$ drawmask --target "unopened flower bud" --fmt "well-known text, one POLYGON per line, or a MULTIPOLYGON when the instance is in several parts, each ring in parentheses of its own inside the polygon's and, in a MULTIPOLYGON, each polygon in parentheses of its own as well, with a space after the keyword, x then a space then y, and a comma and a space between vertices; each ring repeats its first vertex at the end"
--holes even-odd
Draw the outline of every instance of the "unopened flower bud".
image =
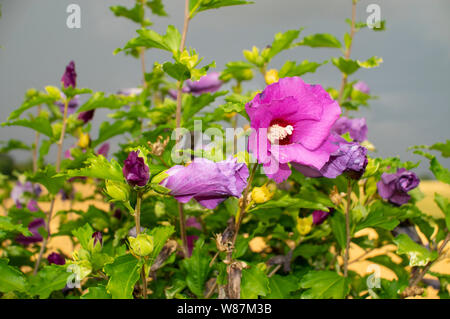
POLYGON ((140 234, 136 236, 138 237, 128 237, 129 242, 131 251, 136 255, 141 257, 146 256, 152 253, 154 247, 153 238, 153 237, 146 234, 140 234))
POLYGON ((79 139, 78 144, 81 148, 85 149, 89 147, 90 142, 90 138, 88 133, 81 133, 79 139))
POLYGON ((129 186, 124 183, 119 182, 110 180, 106 180, 105 182, 106 192, 114 201, 128 201, 129 197, 129 186))
POLYGON ((254 187, 251 193, 252 197, 252 199, 255 203, 260 204, 264 203, 268 201, 272 198, 275 193, 275 189, 273 184, 268 184, 270 185, 264 185, 260 187, 254 187))
POLYGON ((299 234, 303 236, 308 234, 311 231, 313 223, 313 220, 311 216, 307 216, 309 217, 301 218, 297 218, 297 223, 296 227, 299 233, 299 234))
POLYGON ((269 69, 265 74, 265 80, 267 85, 278 82, 279 78, 278 71, 275 69, 269 69))

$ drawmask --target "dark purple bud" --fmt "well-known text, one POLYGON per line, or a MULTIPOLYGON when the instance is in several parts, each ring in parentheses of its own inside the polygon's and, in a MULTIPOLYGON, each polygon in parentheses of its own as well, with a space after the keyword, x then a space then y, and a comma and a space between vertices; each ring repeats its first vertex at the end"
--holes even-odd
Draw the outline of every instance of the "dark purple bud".
POLYGON ((74 88, 76 87, 76 79, 77 75, 75 69, 75 65, 74 61, 71 61, 66 67, 65 71, 61 79, 61 80, 63 84, 64 88, 71 86, 74 88))
POLYGON ((82 120, 84 123, 85 124, 92 120, 94 116, 95 110, 95 109, 92 110, 79 113, 78 118, 78 120, 82 120))
POLYGON ((99 155, 103 155, 106 158, 108 155, 110 147, 110 144, 109 143, 106 143, 102 144, 100 148, 97 150, 97 154, 99 155))
POLYGON ((149 168, 145 163, 144 159, 138 155, 139 151, 131 151, 128 156, 128 157, 124 162, 123 170, 123 174, 127 182, 132 186, 141 186, 139 187, 145 186, 148 182, 150 177, 149 168))
POLYGON ((37 204, 37 201, 33 199, 30 199, 30 200, 27 205, 27 207, 31 212, 35 212, 39 211, 39 208, 37 204))
POLYGON ((323 223, 328 217, 330 213, 328 212, 316 210, 312 214, 313 220, 313 224, 315 225, 319 225, 323 223))
POLYGON ((34 243, 40 242, 44 239, 38 231, 39 228, 45 228, 45 220, 41 218, 36 218, 38 219, 34 219, 28 226, 28 230, 33 234, 30 236, 25 236, 21 234, 16 237, 16 241, 21 244, 24 245, 28 245, 34 243))
POLYGON ((92 238, 94 238, 94 241, 93 246, 95 247, 98 241, 99 242, 101 246, 103 244, 103 240, 102 233, 97 231, 93 233, 92 238))
POLYGON ((383 173, 380 180, 377 184, 378 192, 381 197, 396 205, 401 205, 406 204, 410 199, 410 195, 407 193, 419 185, 420 180, 414 172, 408 171, 404 168, 399 168, 396 173, 392 174, 383 173))
POLYGON ((51 264, 60 265, 65 265, 66 262, 64 257, 61 255, 57 253, 53 252, 47 258, 48 261, 51 266, 51 264))

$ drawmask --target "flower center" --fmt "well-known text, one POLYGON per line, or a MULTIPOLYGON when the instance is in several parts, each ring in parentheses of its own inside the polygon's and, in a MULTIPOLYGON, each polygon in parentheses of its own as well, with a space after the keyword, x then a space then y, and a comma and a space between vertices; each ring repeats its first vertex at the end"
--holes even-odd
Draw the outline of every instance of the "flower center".
POLYGON ((290 143, 290 137, 293 133, 294 129, 292 125, 290 125, 283 121, 274 121, 270 124, 272 124, 268 129, 268 133, 267 133, 269 141, 273 144, 285 145, 290 143))

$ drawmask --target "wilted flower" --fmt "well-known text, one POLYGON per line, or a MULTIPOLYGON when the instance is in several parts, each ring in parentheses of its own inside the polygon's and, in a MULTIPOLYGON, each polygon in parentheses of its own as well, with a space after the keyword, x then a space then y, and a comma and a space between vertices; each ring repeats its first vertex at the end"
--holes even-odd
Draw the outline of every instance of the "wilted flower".
POLYGON ((139 151, 131 151, 128 156, 128 157, 124 162, 123 170, 123 174, 128 183, 132 186, 145 186, 148 182, 150 177, 149 168, 145 163, 144 158, 139 156, 139 151))
POLYGON ((169 194, 175 197, 175 199, 182 203, 186 203, 193 198, 206 208, 213 209, 220 203, 230 196, 240 197, 244 188, 247 184, 247 179, 249 175, 248 169, 245 163, 238 163, 236 158, 231 158, 217 163, 204 158, 195 158, 188 166, 176 165, 167 170, 168 177, 162 180, 161 185, 171 190, 169 194))
POLYGON ((356 142, 362 142, 367 139, 368 128, 367 127, 365 118, 349 118, 343 116, 343 117, 339 118, 336 122, 332 128, 332 132, 336 133, 336 134, 340 135, 344 134, 348 132, 351 138, 356 142))
POLYGON ((79 114, 77 119, 83 121, 84 123, 85 124, 92 120, 94 116, 95 110, 94 108, 93 110, 91 110, 79 113, 79 114))
POLYGON ((100 146, 101 147, 97 150, 97 154, 99 155, 103 155, 105 158, 109 155, 108 154, 110 147, 109 143, 105 143, 100 146))
POLYGON ((158 156, 162 156, 167 145, 169 141, 169 137, 168 136, 163 140, 162 136, 158 136, 157 140, 155 143, 151 143, 150 141, 147 142, 149 147, 151 151, 149 152, 153 155, 158 156))
POLYGON ((64 88, 71 86, 74 88, 76 87, 76 81, 77 75, 75 69, 75 65, 74 61, 70 61, 70 62, 66 67, 65 71, 61 79, 61 81, 63 84, 64 88))
POLYGON ((65 265, 66 262, 64 257, 57 253, 53 252, 47 258, 49 264, 64 265, 65 265))
POLYGON ((327 92, 319 85, 308 85, 299 77, 281 78, 278 82, 266 87, 263 92, 256 95, 253 100, 246 104, 246 109, 251 121, 251 126, 254 130, 249 140, 249 149, 263 165, 266 175, 279 183, 288 178, 291 173, 288 163, 296 163, 313 167, 319 171, 329 159, 330 155, 337 150, 338 146, 332 143, 330 129, 338 118, 341 111, 339 104, 331 98, 327 92))
POLYGON ((10 195, 16 206, 20 209, 25 205, 29 210, 33 212, 38 212, 39 208, 35 199, 38 198, 41 192, 41 187, 37 184, 33 184, 28 181, 24 182, 19 180, 16 184, 12 190, 10 195))
POLYGON ((42 235, 39 233, 38 229, 41 228, 45 228, 46 223, 44 219, 40 218, 35 218, 28 226, 28 230, 33 234, 30 236, 25 236, 21 234, 16 237, 16 241, 21 244, 24 245, 28 245, 34 243, 41 242, 43 239, 42 235))
POLYGON ((313 224, 315 225, 319 225, 323 223, 328 217, 330 213, 328 212, 316 210, 317 211, 313 211, 312 216, 313 224))
POLYGON ((366 94, 370 94, 370 89, 368 85, 364 82, 363 81, 359 81, 353 85, 353 89, 354 89, 366 94))
POLYGON ((408 171, 404 168, 399 168, 396 173, 392 174, 383 173, 380 180, 377 184, 378 192, 381 197, 396 205, 402 205, 406 203, 410 200, 410 195, 406 192, 408 192, 415 188, 419 185, 420 181, 416 174, 410 171, 408 171))
MULTIPOLYGON (((194 246, 195 241, 198 239, 198 236, 194 235, 188 235, 187 238, 188 254, 189 258, 192 254, 192 253, 194 246)), ((191 227, 200 230, 202 229, 201 224, 199 223, 195 217, 191 217, 187 219, 186 220, 186 227, 191 227)))

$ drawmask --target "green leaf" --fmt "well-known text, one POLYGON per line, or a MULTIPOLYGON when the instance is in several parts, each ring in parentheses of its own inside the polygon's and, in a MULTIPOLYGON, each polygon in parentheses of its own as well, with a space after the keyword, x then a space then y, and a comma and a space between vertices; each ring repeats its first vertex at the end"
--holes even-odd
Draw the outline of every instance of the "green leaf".
POLYGON ((168 15, 165 10, 163 5, 162 0, 153 0, 151 1, 147 1, 146 4, 151 10, 153 14, 160 16, 168 16, 168 15))
POLYGON ((389 256, 385 255, 380 255, 366 259, 370 261, 386 267, 390 269, 395 273, 398 278, 400 282, 405 282, 407 283, 409 278, 409 274, 402 265, 396 263, 392 261, 392 260, 389 256))
POLYGON ((82 299, 110 299, 112 298, 110 294, 107 291, 106 287, 101 285, 97 286, 99 287, 90 287, 88 288, 88 292, 80 297, 82 299))
POLYGON ((153 263, 156 259, 165 244, 170 237, 175 231, 174 227, 172 226, 160 226, 162 227, 157 227, 152 229, 149 233, 149 235, 153 237, 153 250, 151 254, 149 256, 149 267, 151 267, 153 263))
POLYGON ((268 56, 269 60, 279 53, 284 50, 286 50, 292 47, 292 42, 296 39, 297 39, 302 29, 297 29, 299 30, 289 30, 283 33, 277 33, 275 36, 269 51, 268 56))
POLYGON ((229 62, 225 65, 225 69, 223 70, 221 74, 220 79, 224 81, 228 81, 233 78, 240 82, 245 81, 251 80, 253 77, 253 65, 249 63, 242 61, 235 61, 233 62, 229 62))
POLYGON ((66 271, 66 267, 57 265, 49 265, 51 266, 46 266, 36 274, 36 276, 30 278, 30 283, 28 292, 32 295, 36 295, 43 299, 48 298, 53 291, 60 290, 64 288, 71 273, 66 271))
POLYGON ((163 50, 168 51, 174 54, 178 52, 181 40, 181 36, 178 30, 173 26, 169 25, 166 31, 166 34, 162 36, 153 30, 147 29, 141 29, 137 30, 138 37, 132 39, 125 45, 123 49, 115 49, 115 54, 121 51, 127 51, 141 47, 150 48, 155 48, 163 50))
POLYGON ((182 127, 186 123, 192 120, 193 116, 198 112, 215 101, 219 97, 225 95, 228 91, 221 91, 213 93, 206 93, 196 97, 190 94, 183 95, 183 106, 182 123, 182 127))
POLYGON ((430 150, 435 150, 441 152, 441 155, 446 158, 450 157, 450 140, 446 140, 446 143, 436 143, 429 147, 430 150))
POLYGON ((346 239, 345 220, 345 216, 337 210, 329 219, 330 225, 332 229, 334 235, 341 249, 344 249, 346 246, 346 239))
POLYGON ((238 0, 190 0, 189 7, 190 14, 190 18, 194 17, 196 13, 207 10, 213 9, 217 9, 222 7, 238 5, 250 4, 254 3, 250 1, 238 0))
POLYGON ((107 292, 111 295, 113 299, 132 299, 133 297, 132 293, 136 283, 139 279, 144 260, 139 260, 130 254, 117 257, 114 262, 105 266, 104 269, 107 275, 110 277, 107 286, 107 292))
POLYGON ((4 258, 0 258, 0 292, 7 293, 12 291, 25 292, 26 281, 25 277, 21 271, 14 267, 8 265, 9 260, 4 258))
POLYGON ((199 298, 203 298, 204 296, 205 284, 211 269, 209 266, 210 258, 208 251, 204 245, 204 241, 200 239, 195 242, 195 246, 193 251, 191 257, 183 260, 183 264, 186 269, 187 273, 186 279, 186 283, 190 290, 199 298))
POLYGON ((291 299, 290 293, 294 291, 298 290, 298 285, 294 276, 281 276, 276 274, 269 278, 269 283, 270 293, 264 299, 291 299))
POLYGON ((144 25, 148 25, 151 23, 147 22, 148 23, 144 22, 145 12, 143 5, 140 3, 136 3, 134 7, 130 9, 127 8, 123 6, 111 6, 110 9, 114 14, 117 17, 124 17, 133 21, 137 23, 144 23, 144 25))
POLYGON ((205 284, 211 269, 209 266, 210 258, 207 248, 204 245, 204 241, 200 239, 196 241, 191 257, 183 260, 183 264, 187 272, 186 281, 187 285, 192 292, 199 298, 203 298, 204 296, 205 284))
POLYGON ((104 92, 96 92, 91 96, 89 100, 84 103, 77 111, 77 113, 88 111, 101 108, 114 109, 118 109, 126 105, 128 105, 133 98, 120 95, 110 95, 106 97, 104 92))
POLYGON ((105 141, 115 136, 131 131, 134 125, 134 120, 119 120, 111 124, 108 122, 103 122, 100 126, 98 138, 91 143, 91 147, 94 148, 105 141))
POLYGON ((391 216, 386 216, 380 208, 379 210, 372 210, 367 216, 367 217, 360 221, 356 226, 355 232, 356 232, 365 228, 373 227, 376 228, 380 228, 388 230, 392 230, 399 224, 399 220, 396 219, 391 216))
POLYGON ((31 147, 21 141, 13 139, 11 139, 6 142, 0 141, 0 145, 5 145, 0 148, 0 153, 6 153, 12 150, 19 150, 17 149, 26 150, 31 150, 31 147))
POLYGON ((9 121, 17 119, 22 113, 31 108, 38 105, 50 103, 54 103, 55 99, 54 98, 49 96, 42 93, 39 93, 39 94, 28 99, 17 109, 12 112, 9 116, 7 120, 9 121))
POLYGON ((260 296, 264 296, 268 295, 270 291, 269 284, 269 280, 266 274, 256 266, 253 266, 249 269, 243 269, 242 272, 241 286, 240 297, 243 299, 256 299, 260 296))
POLYGON ((439 206, 440 210, 444 213, 445 217, 446 225, 447 229, 450 230, 450 203, 448 199, 437 193, 435 193, 435 200, 434 198, 435 203, 439 206))
POLYGON ((339 48, 342 46, 339 40, 335 37, 333 35, 324 33, 322 34, 318 33, 320 34, 315 34, 304 37, 297 45, 303 45, 315 48, 318 47, 339 48))
POLYGON ((56 194, 62 189, 65 182, 65 177, 60 175, 61 174, 56 173, 56 169, 52 165, 48 165, 43 169, 41 169, 32 175, 32 173, 26 174, 29 181, 39 183, 46 187, 48 191, 52 194, 56 194))
POLYGON ((400 234, 394 239, 394 243, 398 246, 397 253, 402 254, 408 255, 410 261, 409 266, 425 266, 428 262, 433 261, 438 257, 438 253, 435 251, 430 251, 426 248, 414 242, 410 237, 405 234, 400 234))
POLYGON ((348 75, 350 75, 357 71, 360 67, 360 66, 357 61, 352 60, 350 59, 346 59, 342 57, 338 57, 340 58, 332 58, 332 63, 342 72, 348 75))
POLYGON ((21 224, 14 223, 9 216, 0 216, 0 231, 15 232, 19 232, 25 236, 32 236, 32 233, 25 227, 21 224))
POLYGON ((123 182, 124 180, 122 169, 119 163, 113 159, 109 162, 105 157, 101 155, 97 156, 91 154, 86 161, 87 166, 82 168, 73 170, 68 170, 65 174, 60 174, 69 178, 74 177, 78 177, 82 176, 103 179, 113 180, 123 182))
POLYGON ((314 73, 318 67, 327 63, 329 62, 327 61, 326 61, 322 63, 312 62, 307 61, 309 60, 304 60, 299 64, 297 66, 296 62, 292 61, 286 61, 282 68, 280 69, 279 73, 279 77, 281 78, 286 77, 301 76, 306 73, 311 72, 309 73, 314 73))
POLYGON ((2 123, 2 126, 20 126, 30 128, 51 138, 53 137, 53 132, 52 127, 49 120, 46 118, 42 116, 38 116, 29 120, 27 119, 21 119, 10 122, 8 122, 2 123))
POLYGON ((383 59, 375 56, 372 57, 365 61, 361 61, 357 60, 358 65, 363 68, 371 68, 378 67, 383 61, 383 59))
POLYGON ((77 238, 81 245, 84 249, 89 250, 89 242, 91 239, 94 232, 94 231, 91 226, 87 223, 84 226, 72 231, 73 236, 77 238))
POLYGON ((265 203, 258 205, 254 208, 249 210, 249 212, 256 210, 262 209, 277 208, 301 208, 314 209, 328 211, 328 207, 320 202, 315 201, 311 201, 301 198, 292 198, 287 194, 276 200, 271 200, 265 203))
POLYGON ((184 81, 190 78, 191 77, 191 73, 189 69, 186 65, 179 62, 174 63, 170 62, 165 62, 163 65, 163 70, 170 76, 175 79, 179 81, 184 81))
POLYGON ((347 295, 350 289, 348 280, 344 277, 335 272, 331 271, 311 271, 305 275, 302 279, 300 283, 300 287, 307 290, 301 294, 301 299, 344 299, 347 295))
POLYGON ((448 184, 450 184, 450 171, 442 166, 434 155, 424 152, 420 150, 415 150, 414 153, 425 157, 430 160, 430 169, 438 180, 448 184))

